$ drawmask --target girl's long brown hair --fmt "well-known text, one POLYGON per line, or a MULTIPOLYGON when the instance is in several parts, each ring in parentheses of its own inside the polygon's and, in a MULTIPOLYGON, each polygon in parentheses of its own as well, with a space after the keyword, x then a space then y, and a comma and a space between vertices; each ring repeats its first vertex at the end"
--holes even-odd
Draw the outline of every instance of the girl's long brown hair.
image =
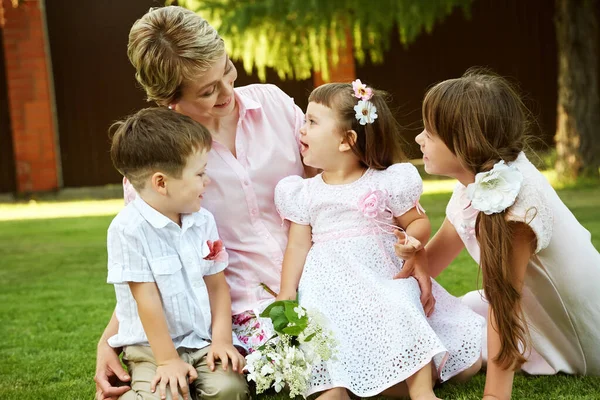
MULTIPOLYGON (((423 118, 426 129, 431 133, 437 135, 468 169, 475 174, 492 169, 493 165, 501 160, 513 162, 524 148, 528 121, 528 112, 513 87, 503 78, 482 70, 470 69, 461 78, 444 81, 429 89, 423 102, 423 118)), ((506 221, 506 211, 490 215, 479 213, 476 223, 476 234, 480 248, 480 264, 483 274, 483 286, 486 297, 494 313, 493 327, 499 332, 501 344, 500 351, 495 360, 504 368, 516 367, 523 363, 529 335, 521 307, 521 294, 514 276, 512 264, 514 224, 506 221), (520 345, 524 346, 522 353, 520 345)))

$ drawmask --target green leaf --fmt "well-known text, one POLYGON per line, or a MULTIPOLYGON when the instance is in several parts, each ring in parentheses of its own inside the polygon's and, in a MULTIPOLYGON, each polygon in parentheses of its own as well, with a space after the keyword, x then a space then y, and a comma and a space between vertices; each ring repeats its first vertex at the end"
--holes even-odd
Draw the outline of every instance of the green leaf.
POLYGON ((269 316, 271 318, 274 328, 277 332, 281 332, 287 326, 289 322, 285 314, 283 306, 276 306, 271 309, 269 316))
POLYGON ((309 342, 313 339, 316 334, 316 333, 317 332, 313 333, 307 336, 304 340, 304 342, 309 342))
POLYGON ((268 306, 263 311, 259 316, 265 318, 269 318, 270 314, 270 312, 274 307, 278 307, 280 306, 284 307, 286 303, 295 303, 297 306, 297 302, 290 300, 278 300, 280 301, 275 301, 268 306))
POLYGON ((292 326, 288 326, 284 328, 283 327, 283 332, 291 336, 297 337, 305 328, 305 325, 304 327, 296 325, 292 326))
POLYGON ((300 318, 294 308, 299 307, 298 303, 294 301, 295 302, 289 302, 285 304, 284 312, 289 322, 293 322, 294 326, 287 326, 283 331, 288 334, 294 336, 298 336, 305 329, 308 324, 308 319, 307 314, 300 318))

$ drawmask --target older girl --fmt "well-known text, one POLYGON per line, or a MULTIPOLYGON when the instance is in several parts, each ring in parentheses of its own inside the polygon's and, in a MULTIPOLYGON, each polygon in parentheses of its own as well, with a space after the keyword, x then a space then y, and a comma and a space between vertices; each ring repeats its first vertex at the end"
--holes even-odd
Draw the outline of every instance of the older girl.
POLYGON ((423 105, 424 131, 415 139, 421 148, 426 171, 431 174, 443 175, 455 178, 459 181, 447 207, 445 221, 426 248, 431 275, 435 277, 466 247, 471 256, 479 263, 483 273, 483 293, 475 292, 465 296, 464 301, 487 318, 487 375, 484 398, 498 400, 510 399, 514 372, 519 367, 532 374, 552 374, 557 373, 600 375, 600 306, 600 293, 597 286, 600 281, 600 255, 590 241, 590 234, 576 219, 544 177, 525 156, 526 111, 518 96, 508 83, 500 77, 471 71, 460 78, 441 82, 427 92, 423 105))

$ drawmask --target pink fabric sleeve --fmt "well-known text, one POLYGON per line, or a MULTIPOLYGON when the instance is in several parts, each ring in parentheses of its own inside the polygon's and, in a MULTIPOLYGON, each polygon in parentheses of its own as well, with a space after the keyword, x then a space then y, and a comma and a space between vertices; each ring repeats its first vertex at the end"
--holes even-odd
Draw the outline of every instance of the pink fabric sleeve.
POLYGON ((298 147, 299 151, 301 149, 300 138, 300 130, 304 123, 305 116, 301 109, 294 102, 295 118, 294 133, 298 147))
POLYGON ((124 201, 125 205, 129 204, 130 202, 134 200, 137 194, 134 188, 128 180, 124 176, 123 181, 124 201))

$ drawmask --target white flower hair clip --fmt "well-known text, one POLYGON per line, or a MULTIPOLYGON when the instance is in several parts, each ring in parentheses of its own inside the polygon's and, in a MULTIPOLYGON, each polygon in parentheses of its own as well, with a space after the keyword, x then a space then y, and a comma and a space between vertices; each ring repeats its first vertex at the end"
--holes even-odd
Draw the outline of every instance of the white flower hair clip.
POLYGON ((502 159, 494 165, 492 170, 476 174, 475 178, 475 182, 468 185, 466 190, 466 194, 473 208, 488 215, 502 212, 514 204, 521 188, 523 177, 521 173, 516 167, 507 165, 502 159))
POLYGON ((373 95, 373 90, 361 82, 359 78, 352 82, 353 91, 356 98, 360 99, 358 103, 354 108, 356 114, 355 117, 361 125, 372 124, 378 116, 376 107, 373 103, 369 101, 373 95))

